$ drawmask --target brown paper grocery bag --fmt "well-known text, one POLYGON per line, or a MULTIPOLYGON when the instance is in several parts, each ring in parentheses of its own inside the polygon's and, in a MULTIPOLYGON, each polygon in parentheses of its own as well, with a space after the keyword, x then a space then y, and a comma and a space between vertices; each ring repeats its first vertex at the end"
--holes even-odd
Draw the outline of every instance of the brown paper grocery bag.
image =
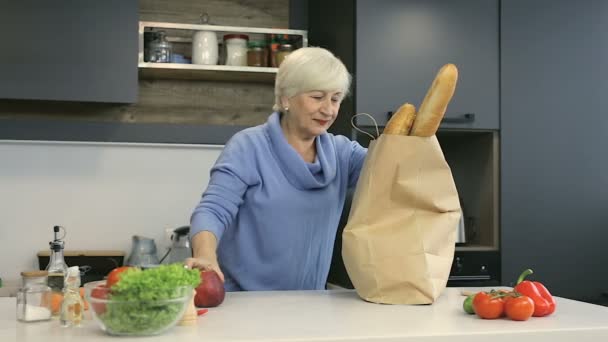
POLYGON ((343 232, 342 256, 349 276, 358 294, 362 299, 372 302, 390 304, 429 304, 439 297, 446 286, 454 254, 457 228, 461 212, 458 195, 451 172, 436 137, 421 137, 384 134, 371 143, 354 195, 348 222, 343 232))

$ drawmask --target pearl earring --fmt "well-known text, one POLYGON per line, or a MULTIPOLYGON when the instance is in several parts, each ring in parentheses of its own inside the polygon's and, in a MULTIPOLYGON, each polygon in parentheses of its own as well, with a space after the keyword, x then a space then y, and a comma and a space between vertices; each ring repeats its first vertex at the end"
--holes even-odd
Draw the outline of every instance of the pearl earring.
POLYGON ((284 111, 287 112, 289 111, 289 107, 284 107, 284 111))

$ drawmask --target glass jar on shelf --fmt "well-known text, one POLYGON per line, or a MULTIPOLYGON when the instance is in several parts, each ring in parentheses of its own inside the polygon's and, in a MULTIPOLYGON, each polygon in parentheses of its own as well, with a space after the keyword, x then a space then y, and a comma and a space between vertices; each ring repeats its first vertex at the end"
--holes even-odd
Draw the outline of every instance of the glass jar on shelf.
POLYGON ((249 38, 248 35, 242 34, 226 34, 223 39, 225 43, 226 55, 226 60, 225 65, 236 66, 247 66, 247 43, 249 38))
POLYGON ((247 60, 247 65, 257 67, 268 67, 268 51, 266 43, 263 41, 252 41, 248 43, 247 60))
POLYGON ((149 44, 149 61, 157 63, 171 63, 172 48, 173 49, 172 43, 167 40, 165 31, 158 31, 156 39, 149 44))
POLYGON ((284 43, 279 46, 279 49, 276 55, 277 65, 279 68, 281 64, 288 55, 294 50, 293 45, 288 43, 284 43))
POLYGON ((27 271, 21 272, 22 282, 22 287, 18 290, 16 300, 17 306, 16 317, 18 321, 27 322, 42 321, 51 319, 52 314, 51 312, 52 292, 51 288, 47 285, 47 281, 48 271, 27 271))

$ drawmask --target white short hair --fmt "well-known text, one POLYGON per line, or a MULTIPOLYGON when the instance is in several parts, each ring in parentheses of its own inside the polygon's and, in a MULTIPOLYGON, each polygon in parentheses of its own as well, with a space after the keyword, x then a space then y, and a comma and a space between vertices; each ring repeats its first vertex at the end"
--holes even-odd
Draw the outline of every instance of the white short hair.
POLYGON ((282 107, 281 100, 283 96, 290 98, 300 93, 317 90, 324 91, 341 91, 344 97, 348 94, 351 81, 351 76, 343 63, 329 51, 325 49, 317 47, 305 47, 296 50, 287 56, 281 64, 277 73, 275 83, 275 103, 272 110, 280 111, 282 107))

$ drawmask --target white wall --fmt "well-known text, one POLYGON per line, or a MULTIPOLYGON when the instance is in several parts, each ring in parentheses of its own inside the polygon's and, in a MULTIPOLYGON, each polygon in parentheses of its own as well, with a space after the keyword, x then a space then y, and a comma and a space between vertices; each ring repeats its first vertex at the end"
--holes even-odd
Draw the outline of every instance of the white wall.
POLYGON ((188 225, 191 212, 199 199, 208 182, 210 170, 223 146, 201 145, 101 143, 21 141, 0 141, 0 276, 3 280, 20 279, 19 271, 38 268, 36 252, 49 249, 48 243, 53 238, 53 225, 61 225, 67 228, 66 250, 101 249, 124 250, 128 255, 131 245, 131 237, 136 234, 154 238, 161 256, 168 244, 164 231, 183 225, 188 225))

